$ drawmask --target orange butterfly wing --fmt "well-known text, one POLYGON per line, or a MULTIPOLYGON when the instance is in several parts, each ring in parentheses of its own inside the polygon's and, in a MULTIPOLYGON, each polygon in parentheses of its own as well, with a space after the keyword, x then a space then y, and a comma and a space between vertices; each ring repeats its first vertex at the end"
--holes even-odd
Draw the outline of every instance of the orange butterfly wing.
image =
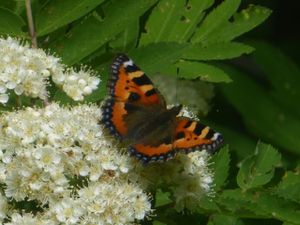
POLYGON ((223 143, 223 140, 221 134, 214 131, 210 128, 202 124, 197 121, 182 117, 177 117, 176 125, 174 128, 174 132, 171 141, 166 141, 157 146, 146 145, 140 143, 136 144, 130 148, 130 152, 140 159, 144 162, 155 161, 164 161, 173 158, 175 154, 179 152, 188 153, 198 150, 206 150, 212 153, 223 143))
POLYGON ((201 150, 204 149, 212 153, 223 143, 223 139, 221 134, 216 132, 209 127, 204 125, 197 121, 182 117, 183 118, 178 118, 173 146, 179 152, 183 151, 187 153, 197 150, 201 150))
MULTIPOLYGON (((130 111, 134 110, 137 115, 141 114, 143 110, 148 112, 147 107, 151 106, 155 106, 153 110, 156 108, 162 109, 166 106, 163 98, 154 87, 150 79, 134 64, 132 60, 125 55, 121 54, 116 57, 111 66, 111 74, 108 83, 109 98, 107 99, 102 107, 103 113, 102 123, 109 129, 110 133, 120 138, 125 138, 128 134, 128 125, 124 119, 124 118, 130 111)), ((136 119, 135 123, 142 123, 142 116, 136 116, 136 119), (140 121, 136 120, 140 119, 140 121)), ((129 120, 134 121, 130 117, 129 120)))

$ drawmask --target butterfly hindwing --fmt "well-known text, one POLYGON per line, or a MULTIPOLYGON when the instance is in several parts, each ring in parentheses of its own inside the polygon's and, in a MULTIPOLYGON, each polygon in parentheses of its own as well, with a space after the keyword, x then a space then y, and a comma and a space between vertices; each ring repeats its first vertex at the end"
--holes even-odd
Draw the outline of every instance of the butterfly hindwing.
MULTIPOLYGON (((130 152, 140 159, 145 162, 154 161, 165 161, 169 159, 173 158, 176 153, 189 153, 198 150, 206 150, 212 153, 221 145, 223 141, 221 135, 210 128, 206 126, 195 120, 189 118, 181 117, 177 117, 177 120, 173 130, 172 136, 166 136, 165 140, 160 139, 160 144, 148 144, 138 143, 130 148, 130 152)), ((159 139, 159 135, 155 138, 159 139)))
POLYGON ((196 150, 200 150, 204 149, 210 152, 214 152, 215 149, 219 147, 223 140, 220 134, 214 131, 209 127, 189 118, 182 117, 178 117, 176 126, 174 139, 173 146, 178 152, 182 151, 188 153, 196 150))

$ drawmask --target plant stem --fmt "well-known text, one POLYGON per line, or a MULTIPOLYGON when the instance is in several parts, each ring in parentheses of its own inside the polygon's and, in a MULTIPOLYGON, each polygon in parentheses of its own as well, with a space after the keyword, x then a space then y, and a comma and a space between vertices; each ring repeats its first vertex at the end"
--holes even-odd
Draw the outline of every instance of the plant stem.
MULTIPOLYGON (((29 32, 31 39, 31 44, 33 48, 38 48, 37 36, 35 30, 33 18, 32 13, 31 4, 31 0, 25 0, 26 7, 27 21, 28 19, 29 32)), ((45 106, 49 105, 49 100, 47 96, 43 101, 45 106)))
POLYGON ((33 19, 31 7, 31 0, 25 0, 26 8, 27 17, 29 29, 29 33, 31 38, 32 47, 35 48, 37 48, 38 47, 36 33, 35 31, 33 19))

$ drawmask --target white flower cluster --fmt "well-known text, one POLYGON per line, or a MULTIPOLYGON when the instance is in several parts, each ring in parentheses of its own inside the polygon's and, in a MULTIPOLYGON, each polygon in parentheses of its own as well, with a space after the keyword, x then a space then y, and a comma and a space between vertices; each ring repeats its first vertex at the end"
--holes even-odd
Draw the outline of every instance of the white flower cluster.
POLYGON ((190 153, 188 156, 181 155, 179 159, 184 169, 179 173, 177 175, 174 181, 176 184, 173 189, 174 196, 176 197, 176 203, 175 208, 180 211, 186 208, 192 211, 196 210, 201 202, 202 198, 206 195, 212 194, 213 176, 208 166, 209 153, 205 151, 198 151, 190 153))
POLYGON ((155 84, 166 99, 167 104, 176 104, 180 103, 189 107, 189 111, 197 115, 201 114, 203 116, 207 115, 210 109, 210 102, 214 95, 214 88, 212 84, 207 83, 197 80, 182 80, 172 76, 167 76, 157 75, 152 78, 155 84))
POLYGON ((188 209, 192 211, 196 210, 201 202, 202 198, 207 195, 211 195, 213 192, 212 188, 213 182, 213 175, 208 163, 210 155, 205 151, 196 151, 187 155, 185 154, 179 154, 172 160, 170 160, 162 164, 154 164, 143 168, 139 168, 136 170, 141 171, 140 183, 155 190, 159 188, 166 190, 174 197, 175 207, 178 211, 182 211, 184 209, 188 209))
POLYGON ((60 63, 60 59, 51 55, 46 54, 42 49, 33 49, 28 46, 28 44, 22 44, 17 40, 9 37, 6 39, 0 38, 0 103, 6 103, 9 99, 9 91, 13 90, 16 95, 25 95, 34 98, 39 98, 44 100, 47 96, 47 86, 51 75, 53 81, 65 91, 69 97, 76 101, 83 100, 83 96, 91 94, 92 91, 96 89, 98 84, 100 83, 100 79, 94 76, 92 72, 83 68, 77 73, 73 68, 67 69, 64 65, 60 63))
POLYGON ((20 220, 29 222, 25 224, 129 224, 142 219, 151 212, 151 206, 148 195, 144 193, 138 184, 129 179, 132 168, 132 159, 126 154, 120 153, 115 145, 104 134, 102 128, 99 124, 99 118, 101 114, 99 107, 94 105, 82 105, 71 108, 67 107, 61 107, 57 104, 53 103, 42 109, 28 107, 19 111, 3 113, 0 117, 0 182, 5 191, 0 196, 0 223, 11 217, 10 224, 20 224, 20 220), (33 200, 37 202, 42 210, 36 214, 25 213, 21 214, 17 211, 13 210, 8 199, 13 199, 17 201, 24 201, 33 200))

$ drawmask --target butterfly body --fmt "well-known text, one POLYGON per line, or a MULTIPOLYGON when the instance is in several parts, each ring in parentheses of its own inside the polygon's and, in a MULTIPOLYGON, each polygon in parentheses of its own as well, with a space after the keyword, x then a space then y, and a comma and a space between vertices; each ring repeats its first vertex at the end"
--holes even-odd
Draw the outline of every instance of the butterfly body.
POLYGON ((187 153, 192 151, 205 149, 209 151, 214 151, 222 142, 222 136, 208 127, 192 119, 178 116, 182 106, 175 106, 171 109, 167 109, 165 101, 163 97, 155 87, 151 81, 127 56, 122 54, 116 57, 111 67, 111 75, 108 83, 109 97, 105 102, 102 108, 103 113, 102 118, 102 122, 111 134, 123 141, 128 141, 131 145, 128 150, 139 159, 145 162, 154 161, 163 161, 171 158, 179 151, 187 153))

